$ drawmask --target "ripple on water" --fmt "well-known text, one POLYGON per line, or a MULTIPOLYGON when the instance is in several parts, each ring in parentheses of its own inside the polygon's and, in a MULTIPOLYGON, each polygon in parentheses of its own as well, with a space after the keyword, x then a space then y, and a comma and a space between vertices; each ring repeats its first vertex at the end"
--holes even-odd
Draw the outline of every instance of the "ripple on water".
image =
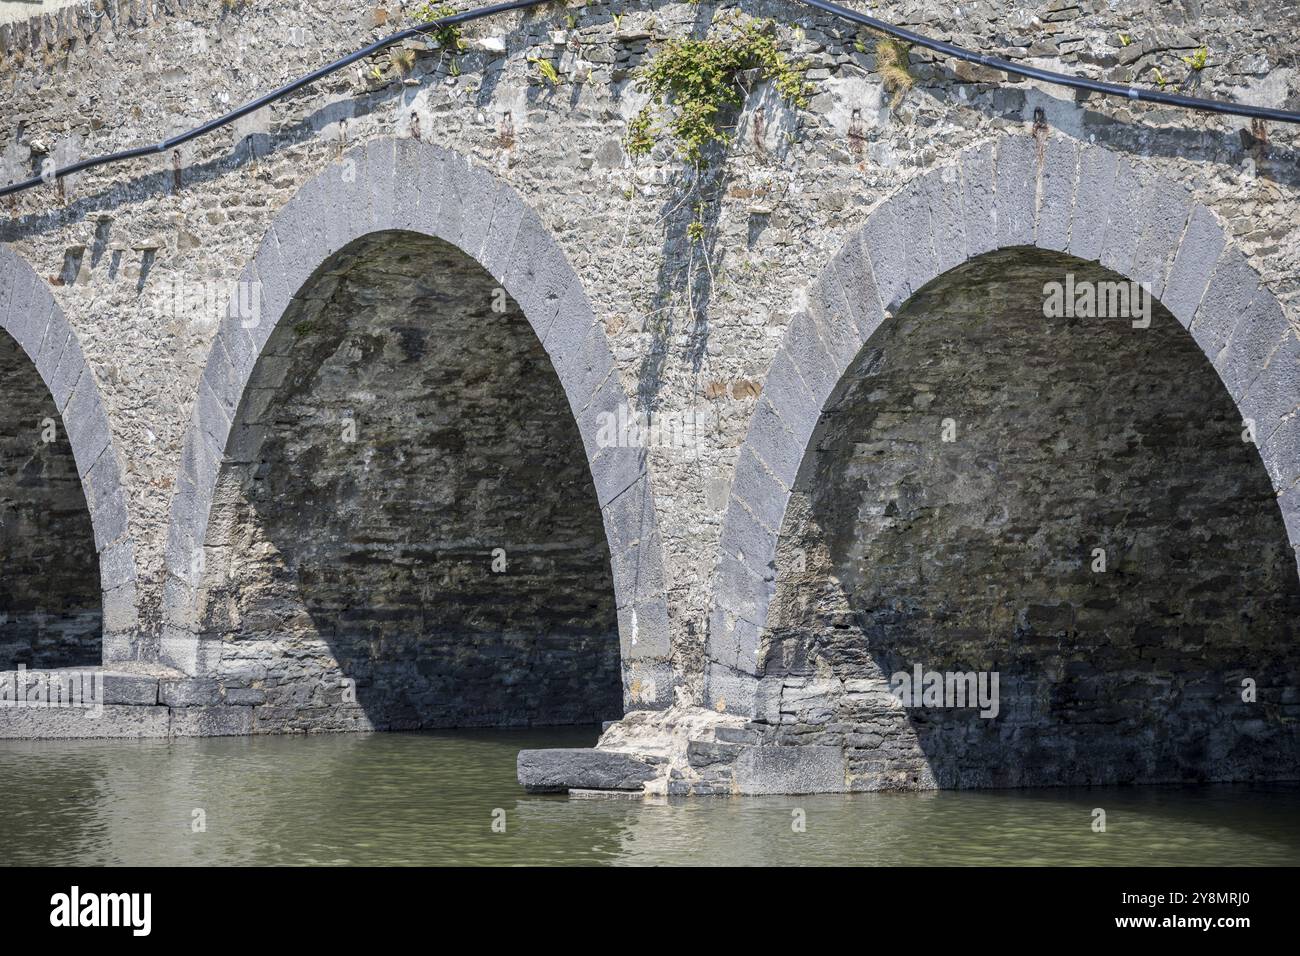
POLYGON ((134 741, 0 742, 0 836, 10 863, 105 865, 318 865, 731 864, 1247 865, 1300 863, 1300 786, 1287 784, 947 792, 692 799, 656 802, 624 799, 581 800, 524 794, 514 780, 515 754, 523 747, 586 746, 595 741, 595 729, 546 728, 534 730, 134 741), (1092 810, 1099 807, 1107 813, 1107 833, 1092 832, 1092 810), (493 832, 494 811, 504 811, 506 833, 493 832), (194 833, 195 810, 201 810, 206 830, 194 833), (802 833, 792 825, 800 815, 807 823, 802 833))

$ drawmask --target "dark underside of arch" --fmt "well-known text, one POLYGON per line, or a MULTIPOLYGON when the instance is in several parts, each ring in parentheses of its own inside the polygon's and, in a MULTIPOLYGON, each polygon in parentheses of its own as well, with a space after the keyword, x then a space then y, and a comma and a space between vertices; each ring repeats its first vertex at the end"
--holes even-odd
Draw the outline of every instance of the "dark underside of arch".
POLYGON ((355 242, 320 269, 288 309, 258 361, 240 406, 219 479, 205 549, 205 637, 223 641, 219 674, 228 698, 258 704, 262 726, 329 725, 350 726, 346 681, 355 681, 355 704, 375 727, 393 728, 584 723, 621 714, 619 646, 608 548, 584 449, 559 380, 522 311, 479 265, 446 243, 410 233, 378 233, 355 242))
POLYGON ((101 662, 102 603, 98 563, 90 516, 72 451, 53 399, 29 357, 10 335, 0 330, 0 597, 0 670, 17 667, 44 668, 97 665, 101 662))
POLYGON ((1156 302, 1148 329, 1134 328, 1131 318, 1045 317, 1045 286, 1073 272, 1075 283, 1124 281, 1099 267, 1052 253, 1015 248, 973 260, 923 289, 869 340, 819 425, 783 525, 766 673, 819 680, 832 673, 846 691, 819 712, 802 712, 792 734, 836 724, 843 731, 854 787, 983 786, 1296 777, 1300 586, 1273 489, 1255 446, 1243 441, 1242 417, 1190 335, 1156 302), (998 672, 1000 713, 987 720, 971 709, 890 706, 874 693, 919 664, 925 672, 998 672))

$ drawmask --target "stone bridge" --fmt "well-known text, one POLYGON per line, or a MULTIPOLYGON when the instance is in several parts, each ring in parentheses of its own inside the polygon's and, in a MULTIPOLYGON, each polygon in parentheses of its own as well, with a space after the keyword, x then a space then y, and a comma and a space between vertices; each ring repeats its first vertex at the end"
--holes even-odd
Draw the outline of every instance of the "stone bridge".
MULTIPOLYGON (((626 151, 628 123, 648 100, 634 78, 669 38, 714 36, 714 4, 588 2, 474 23, 462 52, 411 42, 164 155, 95 169, 11 198, 0 233, 0 668, 0 736, 25 737, 204 735, 609 722, 597 750, 523 753, 520 779, 532 789, 607 788, 700 794, 1298 777, 1300 491, 1300 135, 1291 128, 1075 95, 913 52, 908 85, 886 91, 869 35, 787 2, 741 3, 744 15, 775 18, 778 46, 807 69, 811 100, 794 107, 757 81, 735 114, 732 140, 698 173, 662 138, 645 158, 626 151), (49 706, 84 679, 99 707, 49 706), (967 673, 991 700, 944 698, 967 673), (900 698, 899 674, 936 690, 900 698)), ((398 28, 414 10, 345 1, 326 21, 306 3, 103 2, 0 26, 0 182, 177 133, 398 28)), ((1106 79, 1148 83, 1173 72, 1204 95, 1294 109, 1300 80, 1287 59, 1300 33, 1289 3, 1001 2, 950 15, 931 4, 886 3, 872 13, 977 48, 1106 79)))

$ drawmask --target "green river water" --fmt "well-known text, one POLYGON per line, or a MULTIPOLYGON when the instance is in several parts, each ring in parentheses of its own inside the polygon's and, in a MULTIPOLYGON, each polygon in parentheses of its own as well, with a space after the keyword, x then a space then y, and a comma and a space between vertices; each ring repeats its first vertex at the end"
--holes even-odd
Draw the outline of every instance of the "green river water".
POLYGON ((252 865, 803 864, 1070 864, 1221 865, 1300 864, 1300 786, 1285 784, 714 798, 651 801, 623 798, 582 799, 524 794, 513 777, 519 748, 591 745, 595 729, 536 730, 130 741, 0 742, 0 841, 7 864, 252 865), (1092 832, 1093 808, 1106 810, 1106 833, 1092 832), (494 832, 493 819, 504 820, 506 832, 494 832))

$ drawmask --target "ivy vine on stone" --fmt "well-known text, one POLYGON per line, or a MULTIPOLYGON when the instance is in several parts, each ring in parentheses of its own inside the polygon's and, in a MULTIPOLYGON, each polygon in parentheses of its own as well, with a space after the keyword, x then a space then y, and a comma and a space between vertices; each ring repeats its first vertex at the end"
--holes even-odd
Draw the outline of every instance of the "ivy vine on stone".
POLYGON ((645 155, 654 147, 658 133, 668 131, 680 156, 697 167, 704 167, 709 146, 727 143, 733 138, 723 124, 744 102, 749 91, 744 76, 754 70, 761 79, 772 82, 780 97, 798 109, 807 106, 812 87, 804 79, 805 66, 793 62, 778 49, 774 22, 727 17, 719 20, 723 36, 695 40, 669 40, 653 59, 638 71, 637 88, 651 95, 651 102, 630 121, 625 146, 631 156, 645 155))

